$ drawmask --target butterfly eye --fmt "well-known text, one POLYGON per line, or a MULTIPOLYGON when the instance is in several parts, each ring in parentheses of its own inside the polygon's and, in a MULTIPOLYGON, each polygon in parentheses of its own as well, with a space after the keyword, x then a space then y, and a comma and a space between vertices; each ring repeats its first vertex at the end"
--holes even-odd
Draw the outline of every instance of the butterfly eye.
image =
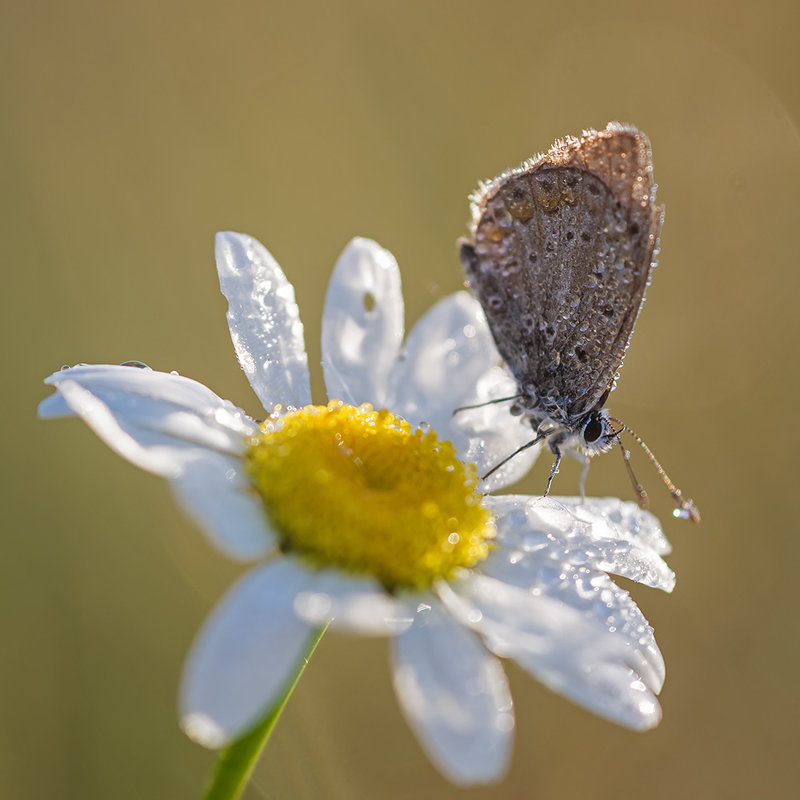
POLYGON ((604 431, 604 427, 602 417, 596 413, 590 416, 583 429, 582 434, 584 440, 587 444, 591 444, 597 441, 602 435, 604 431))

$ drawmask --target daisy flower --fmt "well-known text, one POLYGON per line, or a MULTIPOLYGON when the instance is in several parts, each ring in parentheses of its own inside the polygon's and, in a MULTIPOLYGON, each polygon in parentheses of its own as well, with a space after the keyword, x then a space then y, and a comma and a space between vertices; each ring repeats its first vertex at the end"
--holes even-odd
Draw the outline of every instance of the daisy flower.
POLYGON ((232 586, 200 630, 185 664, 179 699, 181 724, 188 735, 208 747, 220 748, 251 730, 277 701, 319 627, 391 638, 393 680, 401 707, 432 761, 452 781, 464 784, 497 781, 507 768, 514 724, 512 700, 499 657, 509 658, 548 687, 609 720, 640 731, 657 725, 665 665, 648 623, 630 596, 610 579, 609 572, 670 592, 675 577, 660 557, 670 549, 653 515, 615 499, 576 500, 487 494, 516 480, 533 463, 534 449, 507 463, 483 482, 477 478, 530 438, 530 429, 497 403, 453 413, 454 409, 513 394, 515 384, 501 368, 479 304, 464 292, 445 297, 422 318, 403 343, 403 308, 398 267, 392 256, 370 240, 356 239, 341 253, 328 290, 322 324, 323 370, 330 403, 311 406, 307 358, 293 289, 269 251, 249 236, 225 232, 217 236, 216 257, 222 291, 229 301, 228 321, 238 359, 266 412, 260 423, 201 384, 179 375, 125 365, 81 365, 56 372, 45 380, 58 391, 40 404, 41 417, 78 415, 114 450, 136 465, 168 479, 179 502, 223 554, 257 564, 232 586))

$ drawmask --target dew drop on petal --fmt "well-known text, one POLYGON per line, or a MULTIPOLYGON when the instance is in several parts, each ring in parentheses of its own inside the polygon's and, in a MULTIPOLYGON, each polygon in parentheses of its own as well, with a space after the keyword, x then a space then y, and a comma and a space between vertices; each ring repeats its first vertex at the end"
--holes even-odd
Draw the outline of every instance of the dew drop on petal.
POLYGON ((329 615, 333 603, 329 594, 318 592, 301 592, 295 597, 294 604, 295 608, 302 616, 317 619, 321 619, 329 615))
POLYGON ((497 718, 495 722, 496 728, 499 731, 505 733, 512 731, 515 725, 514 716, 512 713, 502 713, 497 718))
POLYGON ((212 719, 207 715, 200 713, 193 713, 186 717, 183 722, 184 729, 189 738, 202 744, 207 747, 214 749, 221 747, 227 742, 227 736, 220 726, 212 719))

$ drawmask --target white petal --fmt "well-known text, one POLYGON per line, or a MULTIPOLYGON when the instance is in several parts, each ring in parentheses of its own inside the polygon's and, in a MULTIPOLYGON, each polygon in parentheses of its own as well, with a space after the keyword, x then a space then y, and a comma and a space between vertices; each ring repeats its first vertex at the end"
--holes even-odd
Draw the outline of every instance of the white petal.
POLYGON ((212 409, 233 407, 228 401, 224 401, 203 384, 175 373, 165 373, 145 367, 139 368, 133 366, 106 364, 82 364, 69 368, 63 368, 45 379, 45 384, 55 386, 66 380, 76 381, 106 401, 110 395, 129 395, 138 397, 142 402, 148 399, 162 403, 168 403, 184 409, 212 409))
MULTIPOLYGON (((486 498, 485 505, 495 513, 498 529, 498 538, 509 546, 519 548, 527 552, 547 552, 547 557, 576 565, 588 564, 599 570, 620 575, 635 581, 667 591, 674 589, 675 574, 648 542, 657 541, 655 536, 640 537, 637 532, 641 527, 630 523, 627 528, 621 523, 612 522, 607 515, 594 513, 595 504, 606 502, 591 499, 582 504, 574 498, 549 497, 545 498, 506 495, 501 497, 486 498)), ((626 522, 638 518, 631 514, 624 518, 626 522)))
POLYGON ((404 328, 404 312, 399 270, 393 255, 370 239, 356 238, 347 245, 338 260, 328 288, 322 320, 322 364, 328 396, 356 405, 367 402, 378 408, 385 407, 388 375, 399 354, 404 328))
POLYGON ((247 561, 266 556, 276 548, 275 536, 269 526, 262 501, 254 492, 252 485, 242 473, 240 461, 216 453, 208 453, 203 457, 185 465, 182 475, 171 483, 175 496, 188 515, 192 517, 216 547, 232 559, 247 561))
POLYGON ((640 675, 630 665, 639 661, 623 639, 593 624, 581 612, 543 594, 535 596, 518 588, 483 576, 472 575, 452 586, 440 586, 440 595, 448 607, 456 616, 482 633, 488 646, 499 655, 511 658, 550 688, 597 713, 627 727, 642 729, 656 725, 660 717, 660 709, 654 695, 640 675))
POLYGON ((69 406, 64 398, 59 392, 55 392, 43 400, 39 404, 37 413, 40 418, 47 419, 74 416, 74 413, 69 406))
POLYGON ((42 404, 43 416, 77 414, 115 451, 139 467, 170 479, 177 498, 186 511, 209 536, 213 543, 232 558, 247 560, 268 554, 274 545, 261 504, 241 471, 239 452, 243 450, 245 437, 257 431, 256 424, 242 412, 200 384, 180 376, 133 368, 110 365, 87 366, 60 371, 46 380, 59 391, 42 404))
POLYGON ((561 497, 556 499, 568 507, 580 518, 592 522, 596 537, 606 536, 610 538, 618 538, 640 543, 650 548, 660 555, 665 555, 671 553, 671 546, 664 535, 657 517, 648 511, 640 509, 636 503, 623 501, 616 497, 598 498, 587 498, 582 504, 579 498, 569 497, 561 497), (603 526, 607 527, 607 531, 600 533, 603 526))
POLYGON ((309 588, 296 596, 294 609, 300 618, 313 625, 321 625, 330 621, 331 628, 354 633, 369 635, 395 635, 407 629, 412 624, 413 610, 406 604, 388 594, 375 579, 350 576, 337 570, 329 569, 311 573, 309 588))
MULTIPOLYGON (((505 496, 484 499, 495 514, 498 528, 498 546, 483 565, 483 571, 500 580, 559 600, 579 612, 595 627, 613 634, 629 650, 624 657, 629 665, 635 668, 653 691, 660 691, 665 676, 665 666, 651 627, 627 592, 614 584, 604 571, 613 566, 607 560, 608 553, 625 542, 594 539, 592 524, 579 519, 561 503, 550 499, 505 496)), ((633 578, 644 577, 633 568, 642 560, 655 575, 661 575, 667 583, 674 575, 653 551, 642 547, 640 560, 638 550, 630 549, 629 569, 619 569, 633 578)))
MULTIPOLYGON (((410 333, 401 359, 390 377, 389 406, 414 424, 426 422, 444 439, 451 441, 462 459, 475 463, 480 477, 486 474, 533 437, 531 427, 509 413, 510 401, 486 402, 513 396, 517 391, 516 383, 506 371, 497 366, 499 358, 479 303, 465 292, 459 292, 442 299, 418 323, 410 333)), ((539 451, 538 446, 518 455, 491 474, 481 487, 485 492, 500 488, 520 478, 531 466, 539 451)))
MULTIPOLYGON (((83 365, 54 373, 44 381, 60 390, 68 382, 77 384, 101 401, 111 413, 120 427, 144 446, 163 445, 179 449, 195 446, 234 454, 243 451, 243 440, 257 430, 255 423, 231 403, 220 398, 204 385, 176 374, 116 365, 83 365)), ((55 402, 51 396, 40 405, 39 414, 44 417, 60 416, 79 413, 65 399, 55 402)), ((81 394, 73 391, 73 398, 81 394)))
POLYGON ((527 553, 499 546, 483 564, 483 572, 493 578, 559 602, 570 608, 576 614, 565 616, 562 625, 566 628, 582 620, 572 645, 568 645, 569 638, 561 636, 564 647, 583 647, 583 637, 610 635, 620 645, 614 654, 618 659, 636 670, 650 690, 658 693, 664 684, 665 664, 651 628, 641 612, 628 593, 616 585, 605 573, 562 561, 558 552, 551 559, 546 551, 527 553))
POLYGON ((514 722, 512 702, 501 664, 485 650, 471 633, 434 606, 419 614, 411 629, 393 640, 393 666, 395 690, 406 717, 433 762, 451 781, 461 784, 489 783, 500 779, 505 772, 510 754, 514 722))
POLYGON ((661 710, 656 697, 635 672, 623 663, 605 660, 593 659, 591 651, 585 651, 583 660, 558 658, 548 659, 538 654, 522 651, 510 654, 515 662, 552 690, 594 713, 620 725, 636 730, 647 730, 657 725, 661 718, 661 710))
MULTIPOLYGON (((458 412, 454 422, 468 437, 467 446, 459 448, 461 457, 476 464, 478 475, 484 478, 481 485, 482 492, 495 491, 513 483, 525 475, 541 452, 541 443, 518 452, 535 438, 532 428, 522 417, 512 416, 509 411, 510 402, 506 400, 458 412)), ((485 403, 487 399, 508 398, 516 394, 517 384, 505 370, 497 367, 486 373, 478 383, 478 402, 485 403)))
POLYGON ((390 407, 414 424, 424 420, 441 433, 450 426, 455 408, 477 400, 476 385, 480 377, 491 367, 500 361, 478 302, 465 292, 458 292, 442 299, 421 318, 407 337, 402 357, 391 375, 390 407))
POLYGON ((504 656, 519 647, 538 653, 545 653, 582 648, 588 644, 599 652, 624 658, 626 651, 623 643, 616 640, 605 631, 600 631, 580 614, 564 603, 540 593, 535 594, 527 590, 484 575, 469 572, 464 579, 448 584, 442 583, 437 588, 440 597, 450 612, 464 624, 472 627, 483 635, 489 647, 499 655, 504 656))
POLYGON ((295 672, 312 634, 308 625, 297 618, 293 610, 294 596, 306 587, 307 573, 287 559, 283 558, 250 571, 227 592, 200 630, 186 661, 180 689, 180 709, 181 725, 189 736, 207 747, 219 748, 250 730, 274 704, 295 672))
POLYGON ((269 411, 278 403, 301 408, 311 402, 309 373, 301 323, 293 289, 274 258, 262 244, 250 236, 231 232, 223 232, 216 235, 216 257, 221 289, 229 304, 227 315, 232 340, 241 366, 265 409, 269 411))
POLYGON ((80 416, 108 446, 139 467, 168 478, 174 478, 181 474, 184 465, 211 450, 235 454, 242 451, 244 438, 256 430, 255 423, 240 410, 218 397, 203 385, 180 376, 143 369, 110 365, 94 365, 63 370, 48 377, 45 382, 56 387, 63 400, 54 402, 50 398, 39 406, 42 417, 62 415, 66 412, 80 416))
POLYGON ((589 582, 600 600, 604 603, 606 609, 601 609, 596 598, 591 611, 600 623, 616 637, 624 641, 630 652, 626 654, 625 663, 635 670, 650 691, 657 695, 663 687, 666 674, 666 668, 663 656, 656 642, 654 631, 629 593, 618 586, 605 574, 593 575, 589 582))
POLYGON ((187 456, 196 458, 197 452, 187 454, 186 449, 182 447, 166 445, 146 436, 133 436, 120 425, 109 408, 99 399, 74 381, 63 381, 59 386, 59 391, 70 410, 83 419, 102 441, 121 456, 140 468, 168 478, 176 478, 182 473, 187 456))

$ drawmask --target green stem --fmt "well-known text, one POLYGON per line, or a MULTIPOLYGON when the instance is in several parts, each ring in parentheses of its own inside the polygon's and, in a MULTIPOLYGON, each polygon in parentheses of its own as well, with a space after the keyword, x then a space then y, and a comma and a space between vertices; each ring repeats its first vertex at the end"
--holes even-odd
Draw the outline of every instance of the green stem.
POLYGON ((240 797, 245 788, 260 755, 319 642, 327 629, 327 625, 318 630, 309 640, 308 647, 298 663, 296 673, 288 683, 283 693, 261 721, 251 730, 222 750, 210 776, 205 795, 203 800, 235 800, 240 797))

